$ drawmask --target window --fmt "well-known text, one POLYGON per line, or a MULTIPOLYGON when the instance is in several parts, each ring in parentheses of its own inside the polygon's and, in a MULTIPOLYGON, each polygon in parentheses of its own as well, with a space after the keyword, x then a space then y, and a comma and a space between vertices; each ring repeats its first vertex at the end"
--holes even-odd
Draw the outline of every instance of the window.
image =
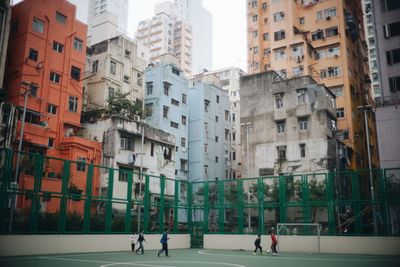
POLYGON ((38 51, 34 49, 30 48, 29 52, 29 56, 28 56, 30 60, 37 61, 38 59, 38 51))
POLYGON ((275 60, 282 60, 286 59, 286 57, 285 48, 282 48, 274 50, 275 58, 275 60))
POLYGON ((383 0, 381 1, 382 7, 382 11, 385 12, 400 9, 400 1, 396 0, 383 0))
POLYGON ((208 133, 208 123, 206 122, 205 121, 204 126, 205 133, 208 133))
POLYGON ((299 20, 299 24, 301 25, 305 24, 305 17, 300 17, 299 20))
POLYGON ((110 99, 114 97, 115 90, 113 89, 115 88, 109 87, 108 88, 108 99, 110 99))
POLYGON ((387 24, 383 25, 384 31, 384 35, 387 40, 388 38, 400 35, 400 20, 399 22, 395 22, 390 24, 387 24))
POLYGON ((12 22, 11 31, 14 35, 15 34, 18 32, 19 26, 19 20, 16 20, 12 22))
POLYGON ((171 127, 178 129, 179 128, 179 124, 175 122, 171 121, 170 124, 171 127))
POLYGON ((264 2, 262 4, 262 9, 265 11, 267 8, 267 4, 268 3, 264 2))
POLYGON ((205 99, 204 102, 204 111, 207 112, 208 112, 210 101, 205 99))
POLYGON ((218 116, 215 116, 215 121, 218 122, 219 118, 218 116))
POLYGON ((235 113, 232 113, 231 118, 232 118, 232 122, 235 122, 235 113))
POLYGON ((126 135, 121 135, 120 140, 120 146, 122 150, 127 150, 134 151, 134 138, 130 136, 126 135))
POLYGON ((229 141, 230 135, 230 131, 227 129, 225 129, 225 140, 228 141, 229 141))
POLYGON ((299 118, 298 121, 299 125, 299 129, 300 131, 305 130, 309 129, 308 128, 308 118, 306 117, 301 117, 303 118, 299 118))
POLYGON ((74 39, 73 46, 75 50, 80 51, 82 51, 83 47, 83 41, 81 39, 75 38, 74 39))
POLYGON ((257 6, 257 0, 252 0, 251 3, 249 1, 249 6, 250 4, 252 8, 258 7, 257 6))
POLYGON ((151 95, 153 92, 153 82, 146 82, 146 93, 147 95, 151 95))
POLYGON ((252 18, 252 19, 253 22, 257 22, 258 18, 258 16, 257 15, 253 15, 252 18))
POLYGON ((53 41, 53 50, 57 52, 61 53, 63 52, 63 48, 64 46, 62 44, 55 41, 53 41))
POLYGON ((137 73, 137 84, 138 86, 142 86, 143 82, 143 78, 142 73, 137 73))
POLYGON ((397 76, 393 77, 389 77, 389 86, 390 92, 394 93, 398 91, 400 91, 400 76, 397 76))
POLYGON ((92 73, 97 73, 98 72, 98 68, 99 62, 100 61, 96 60, 92 63, 92 73))
POLYGON ((299 144, 300 153, 300 157, 303 158, 307 157, 306 156, 306 144, 299 144))
POLYGON ((235 141, 236 139, 236 133, 234 132, 232 132, 232 140, 235 141))
POLYGON ((232 160, 236 160, 236 153, 234 150, 232 153, 232 160))
POLYGON ((163 82, 164 88, 164 95, 168 95, 167 96, 169 95, 169 90, 171 86, 171 84, 167 82, 163 82))
POLYGON ((340 67, 328 67, 328 69, 321 69, 320 73, 320 77, 322 78, 331 77, 339 76, 341 74, 341 70, 340 67))
POLYGON ((311 33, 311 36, 313 41, 318 40, 324 39, 325 37, 324 38, 324 34, 323 30, 318 30, 316 31, 311 33))
POLYGON ((71 78, 78 81, 80 80, 80 76, 81 70, 78 68, 74 66, 71 66, 71 78))
POLYGON ((274 20, 274 22, 282 21, 284 18, 284 12, 282 11, 280 12, 278 12, 273 14, 274 20))
POLYGON ((177 106, 179 106, 179 101, 176 100, 172 98, 171 100, 171 104, 177 106))
POLYGON ((283 107, 283 93, 281 93, 273 95, 275 96, 275 103, 276 109, 284 108, 283 107))
POLYGON ((186 94, 182 94, 182 102, 183 104, 187 104, 187 98, 186 94))
POLYGON ((120 167, 119 166, 118 177, 118 181, 123 182, 128 182, 128 174, 130 170, 126 168, 120 167))
POLYGON ((180 71, 177 69, 173 67, 172 68, 172 73, 178 76, 180 76, 180 71))
POLYGON ((53 147, 54 145, 54 139, 52 138, 48 138, 48 147, 53 147))
POLYGON ((286 160, 286 146, 278 146, 277 149, 278 155, 278 159, 281 160, 286 160))
POLYGON ((67 18, 68 17, 64 15, 59 12, 56 12, 56 21, 63 24, 66 24, 67 18))
POLYGON ((41 20, 35 17, 33 19, 33 31, 39 33, 43 33, 44 31, 44 21, 41 20))
POLYGON ((181 147, 186 147, 186 139, 185 138, 181 138, 181 147))
POLYGON ((182 115, 181 119, 181 123, 184 125, 186 125, 187 121, 187 117, 182 115))
POLYGON ((130 76, 126 75, 124 75, 124 82, 129 84, 130 82, 130 76))
POLYGON ((216 155, 215 160, 215 162, 218 163, 219 159, 216 155))
POLYGON ((264 48, 263 54, 264 52, 264 56, 270 56, 271 52, 271 49, 270 48, 266 48, 265 50, 264 48))
POLYGON ((219 103, 220 100, 220 96, 217 95, 216 98, 216 103, 219 103))
POLYGON ((326 37, 330 37, 338 35, 338 27, 336 26, 337 27, 333 27, 325 29, 325 35, 326 37))
POLYGON ((204 165, 204 174, 207 178, 208 176, 208 165, 204 165))
POLYGON ((400 62, 400 48, 397 49, 386 51, 387 64, 392 65, 400 62))
POLYGON ((154 142, 151 142, 151 149, 150 154, 152 158, 154 155, 154 146, 155 148, 154 142))
POLYGON ((285 39, 285 31, 283 30, 279 30, 281 31, 274 32, 274 40, 277 41, 285 39))
POLYGON ((303 74, 304 69, 303 65, 298 66, 294 67, 292 69, 293 76, 302 76, 303 74))
POLYGON ((163 118, 168 118, 168 114, 169 108, 168 106, 163 106, 163 118))
POLYGON ((38 86, 38 84, 31 83, 29 87, 30 95, 30 96, 35 97, 37 96, 38 86))
POLYGON ((255 29, 252 33, 253 38, 256 38, 258 35, 258 31, 256 30, 255 29))
POLYGON ((116 73, 116 69, 117 65, 116 62, 111 60, 110 63, 110 73, 115 75, 116 73))
POLYGON ((47 112, 51 114, 57 114, 57 106, 56 106, 52 104, 48 104, 47 108, 47 112))
POLYGON ((204 145, 204 152, 207 153, 208 151, 208 145, 206 142, 204 145))
POLYGON ((225 110, 225 121, 228 121, 229 119, 229 111, 225 110))
POLYGON ((253 47, 253 52, 254 54, 258 54, 259 51, 258 46, 254 46, 256 47, 253 47))
POLYGON ((73 96, 69 96, 69 106, 68 111, 73 112, 77 112, 78 110, 78 98, 73 96))
POLYGON ((263 33, 263 39, 264 41, 268 41, 269 39, 269 33, 267 32, 265 33, 263 33))
POLYGON ((60 83, 60 75, 54 72, 50 72, 50 81, 51 81, 55 83, 60 83))
POLYGON ((83 172, 85 171, 86 163, 86 158, 82 157, 78 157, 78 162, 76 164, 76 170, 79 171, 83 172))
POLYGON ((215 142, 218 142, 219 137, 217 136, 215 136, 215 142))
POLYGON ((298 104, 303 104, 307 101, 305 101, 306 99, 306 89, 300 89, 298 90, 297 91, 297 100, 298 104))
POLYGON ((337 97, 343 96, 343 86, 333 86, 335 87, 331 87, 329 88, 332 93, 337 97))
POLYGON ((337 118, 344 118, 344 113, 345 115, 344 111, 344 108, 337 108, 337 118))
POLYGON ((283 120, 279 120, 281 121, 276 121, 276 125, 277 131, 278 134, 283 133, 285 133, 285 121, 283 120))

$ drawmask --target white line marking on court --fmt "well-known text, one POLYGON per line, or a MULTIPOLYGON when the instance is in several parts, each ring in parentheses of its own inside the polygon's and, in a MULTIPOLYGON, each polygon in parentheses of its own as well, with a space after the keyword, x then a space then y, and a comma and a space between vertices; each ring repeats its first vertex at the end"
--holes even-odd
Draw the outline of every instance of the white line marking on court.
MULTIPOLYGON (((173 263, 181 263, 200 264, 206 264, 221 265, 239 267, 248 267, 246 266, 237 264, 220 262, 215 262, 195 261, 168 261, 166 262, 173 263)), ((120 264, 129 265, 135 265, 148 266, 167 267, 175 267, 177 266, 173 266, 151 265, 147 265, 144 263, 163 263, 160 261, 143 261, 141 262, 134 262, 128 263, 130 262, 122 263, 118 263, 108 264, 100 266, 101 267, 106 267, 120 264)))
POLYGON ((110 263, 116 263, 114 262, 103 261, 89 260, 79 259, 69 258, 53 257, 37 257, 40 259, 56 260, 67 261, 73 261, 84 262, 101 263, 108 263, 112 264, 110 263))
POLYGON ((63 257, 76 256, 85 256, 102 255, 107 255, 118 254, 122 254, 129 253, 129 251, 124 251, 126 252, 105 252, 89 253, 85 253, 69 254, 58 255, 50 256, 55 258, 59 257, 63 257))
POLYGON ((265 260, 265 259, 292 260, 297 260, 318 261, 368 261, 399 261, 399 259, 368 259, 360 258, 356 259, 346 258, 306 258, 282 257, 276 256, 278 257, 269 256, 265 256, 261 257, 246 255, 239 255, 225 254, 209 253, 209 251, 213 252, 212 251, 214 250, 201 250, 197 252, 200 254, 206 255, 223 256, 238 257, 242 257, 257 258, 265 260))

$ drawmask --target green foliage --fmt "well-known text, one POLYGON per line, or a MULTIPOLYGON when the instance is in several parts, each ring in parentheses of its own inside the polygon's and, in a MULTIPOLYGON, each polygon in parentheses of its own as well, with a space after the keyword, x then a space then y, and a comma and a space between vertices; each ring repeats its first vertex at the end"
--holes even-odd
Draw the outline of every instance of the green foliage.
POLYGON ((128 99, 127 97, 130 93, 124 93, 119 89, 118 88, 107 100, 107 105, 105 110, 108 115, 118 115, 125 116, 130 119, 134 119, 134 115, 142 116, 142 109, 143 109, 142 105, 142 101, 138 100, 134 102, 128 99))
POLYGON ((66 230, 72 232, 83 231, 83 224, 84 220, 83 219, 83 215, 75 211, 71 213, 69 213, 67 214, 66 221, 66 230))
POLYGON ((105 216, 101 214, 95 214, 91 216, 90 221, 90 231, 98 232, 105 231, 105 216))
POLYGON ((60 215, 59 212, 53 213, 48 212, 44 212, 39 214, 38 223, 38 230, 41 231, 52 231, 50 232, 56 231, 58 230, 59 220, 60 215))

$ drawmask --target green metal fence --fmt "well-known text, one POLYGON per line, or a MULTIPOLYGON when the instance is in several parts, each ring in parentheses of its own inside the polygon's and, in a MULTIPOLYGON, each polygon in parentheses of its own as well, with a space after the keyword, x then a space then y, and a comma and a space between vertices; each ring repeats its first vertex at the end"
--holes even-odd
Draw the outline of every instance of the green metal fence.
MULTIPOLYGON (((54 234, 129 233, 141 229, 148 233, 159 233, 167 228, 172 233, 192 233, 192 246, 201 246, 203 233, 234 234, 265 234, 278 223, 321 223, 323 235, 400 235, 400 168, 377 170, 346 171, 331 173, 321 173, 299 174, 230 180, 209 181, 188 183, 184 181, 142 174, 122 169, 114 169, 81 162, 65 160, 21 152, 19 175, 15 175, 17 152, 4 149, 0 151, 0 234, 54 234), (371 177, 374 183, 372 187, 369 182, 371 177), (371 198, 374 190, 375 199, 371 198)), ((308 234, 306 229, 300 233, 293 234, 308 234)))

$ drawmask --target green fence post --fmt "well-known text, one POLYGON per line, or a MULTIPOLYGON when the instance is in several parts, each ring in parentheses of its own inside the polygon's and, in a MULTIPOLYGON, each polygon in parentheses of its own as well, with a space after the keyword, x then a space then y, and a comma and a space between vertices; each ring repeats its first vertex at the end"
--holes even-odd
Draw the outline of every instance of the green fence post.
POLYGON ((175 184, 174 205, 174 211, 173 216, 174 214, 173 221, 173 233, 177 233, 178 231, 178 221, 179 203, 180 187, 181 181, 179 180, 175 180, 175 184))
POLYGON ((90 229, 91 209, 90 211, 92 196, 92 184, 93 170, 93 166, 91 163, 88 167, 85 192, 86 201, 85 199, 84 216, 84 233, 87 234, 90 230, 90 229))
POLYGON ((188 184, 187 197, 187 207, 186 207, 188 212, 187 213, 188 231, 190 233, 192 233, 192 227, 193 223, 192 220, 192 211, 193 207, 192 198, 193 184, 191 183, 188 184))
MULTIPOLYGON (((264 186, 263 179, 264 178, 260 177, 257 179, 258 185, 258 191, 257 189, 258 195, 257 194, 258 199, 258 233, 263 234, 264 232, 264 190, 264 186)), ((250 220, 250 225, 247 227, 251 228, 251 222, 250 220)))
POLYGON ((159 223, 159 233, 162 233, 164 229, 164 217, 165 199, 165 176, 160 176, 160 202, 159 223))
POLYGON ((361 210, 360 203, 360 198, 358 180, 359 182, 358 176, 358 172, 354 171, 352 173, 352 191, 354 203, 354 207, 355 213, 354 211, 355 234, 359 235, 360 234, 362 233, 361 216, 360 211, 361 210))
POLYGON ((128 171, 128 178, 127 197, 127 205, 126 209, 125 226, 125 233, 129 233, 133 232, 131 228, 132 228, 132 224, 131 226, 132 221, 131 217, 132 201, 132 197, 133 179, 133 173, 132 171, 128 171))
POLYGON ((149 228, 149 218, 150 200, 150 192, 149 187, 150 179, 149 175, 146 175, 145 178, 145 188, 144 199, 144 203, 142 203, 144 209, 144 213, 143 218, 144 219, 143 226, 144 229, 142 230, 146 233, 147 233, 149 228))
POLYGON ((329 235, 334 235, 335 231, 334 216, 334 205, 335 201, 334 190, 334 179, 337 179, 337 173, 329 172, 331 173, 328 173, 327 195, 328 205, 328 231, 329 235))
POLYGON ((392 235, 395 233, 391 233, 391 227, 389 227, 390 218, 389 217, 389 211, 388 200, 386 178, 386 170, 384 169, 380 169, 380 182, 382 186, 381 187, 381 194, 379 200, 380 204, 381 202, 383 207, 384 216, 382 216, 384 219, 384 231, 385 235, 392 235))
POLYGON ((65 233, 66 226, 67 210, 68 189, 70 162, 69 160, 65 160, 64 163, 63 167, 62 184, 61 192, 62 194, 60 209, 60 227, 59 229, 60 233, 65 233))
POLYGON ((208 233, 209 231, 209 212, 210 208, 209 201, 209 183, 208 181, 203 183, 203 190, 204 194, 203 205, 203 217, 204 215, 203 222, 203 233, 208 233))
POLYGON ((106 204, 106 218, 105 223, 106 221, 106 228, 105 226, 106 232, 107 233, 111 233, 112 225, 112 209, 113 201, 112 203, 113 195, 114 175, 114 170, 113 170, 109 172, 108 184, 108 188, 106 204))
MULTIPOLYGON (((286 223, 286 213, 287 205, 286 200, 282 197, 284 197, 284 194, 280 191, 282 191, 281 187, 281 182, 280 176, 278 176, 279 192, 279 199, 280 217, 280 222, 285 223, 286 223)), ((302 185, 304 186, 303 182, 302 185)))
POLYGON ((35 170, 34 187, 34 195, 32 203, 31 212, 32 210, 31 216, 32 220, 30 222, 29 229, 30 227, 29 232, 33 234, 37 231, 37 227, 38 219, 40 208, 40 201, 41 183, 43 171, 43 165, 44 159, 43 161, 43 156, 39 154, 35 154, 34 157, 36 162, 37 162, 35 170))
POLYGON ((224 185, 223 181, 218 180, 217 184, 218 186, 218 220, 220 233, 224 233, 225 232, 224 223, 225 218, 224 213, 224 185))
POLYGON ((243 184, 243 180, 236 180, 237 184, 237 190, 238 194, 237 198, 238 200, 238 204, 237 202, 238 207, 237 212, 238 210, 238 230, 239 234, 243 234, 244 230, 244 207, 243 203, 244 197, 243 184))

